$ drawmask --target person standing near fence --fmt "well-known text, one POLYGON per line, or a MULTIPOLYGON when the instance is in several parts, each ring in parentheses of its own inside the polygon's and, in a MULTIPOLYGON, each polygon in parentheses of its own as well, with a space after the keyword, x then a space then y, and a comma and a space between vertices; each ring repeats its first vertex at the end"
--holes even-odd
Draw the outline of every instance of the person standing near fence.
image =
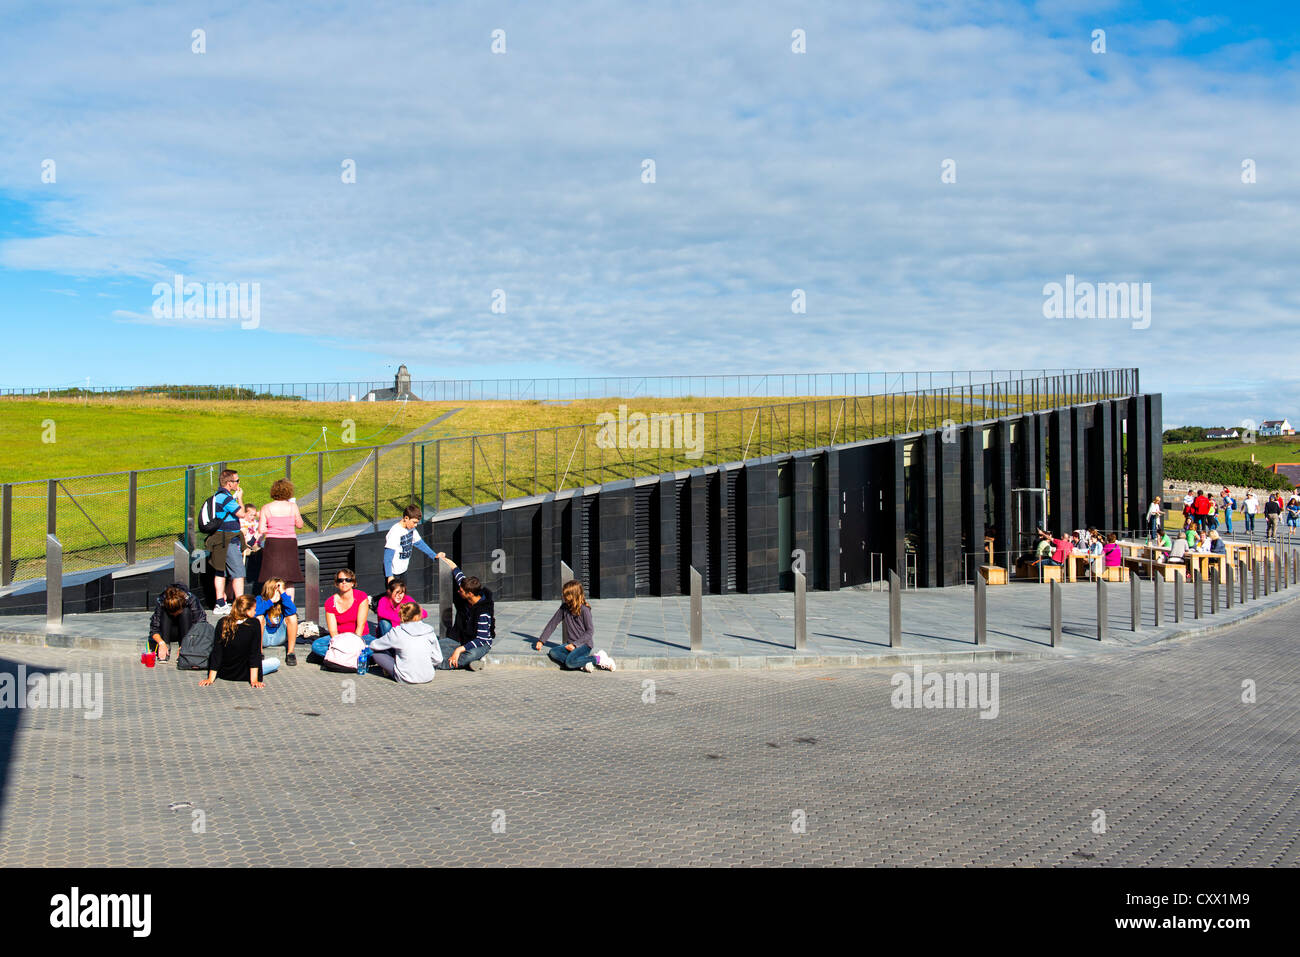
POLYGON ((1245 518, 1245 531, 1253 535, 1255 528, 1255 517, 1258 511, 1259 505, 1258 500, 1253 490, 1247 490, 1247 494, 1243 501, 1243 507, 1245 518))
POLYGON ((1150 505, 1147 513, 1147 517, 1150 539, 1157 539, 1162 525, 1162 509, 1160 496, 1155 496, 1150 505))
POLYGON ((1233 511, 1237 504, 1229 489, 1225 487, 1222 492, 1220 504, 1224 518, 1225 532, 1230 535, 1233 531, 1232 527, 1233 511))
POLYGON ((214 577, 215 602, 214 613, 221 615, 230 615, 232 606, 226 595, 233 599, 243 596, 245 572, 239 514, 242 508, 243 495, 238 474, 235 470, 226 469, 219 473, 220 490, 213 497, 214 514, 219 523, 217 530, 209 534, 205 540, 205 545, 210 551, 214 577))
POLYGON ((287 584, 285 591, 292 601, 295 597, 293 583, 303 581, 304 577, 295 530, 305 527, 294 496, 294 486, 288 479, 279 479, 272 484, 270 491, 271 501, 262 508, 260 516, 262 532, 264 537, 261 571, 261 578, 265 581, 275 578, 283 579, 287 584))

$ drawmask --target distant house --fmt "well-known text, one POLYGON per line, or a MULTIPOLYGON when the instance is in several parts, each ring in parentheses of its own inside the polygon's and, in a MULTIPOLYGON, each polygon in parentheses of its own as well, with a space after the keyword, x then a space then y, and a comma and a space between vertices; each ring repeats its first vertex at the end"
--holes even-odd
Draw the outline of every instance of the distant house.
POLYGON ((1263 422, 1258 431, 1259 436, 1272 436, 1293 435, 1297 434, 1287 419, 1282 420, 1267 420, 1263 422))
POLYGON ((398 401, 409 400, 420 401, 418 396, 410 392, 411 378, 407 367, 403 364, 399 368, 395 377, 394 389, 386 389, 374 390, 363 396, 363 401, 398 401))
POLYGON ((1222 439, 1236 439, 1240 437, 1240 432, 1236 429, 1212 429, 1205 432, 1205 440, 1222 439))

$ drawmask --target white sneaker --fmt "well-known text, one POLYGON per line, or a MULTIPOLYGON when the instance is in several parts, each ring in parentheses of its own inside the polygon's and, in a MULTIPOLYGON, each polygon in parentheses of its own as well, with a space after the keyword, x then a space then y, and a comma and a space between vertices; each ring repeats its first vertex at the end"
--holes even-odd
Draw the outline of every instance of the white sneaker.
POLYGON ((605 670, 612 672, 616 671, 617 666, 615 661, 603 650, 597 650, 595 657, 595 662, 597 666, 605 670))
POLYGON ((594 672, 595 668, 594 663, 588 660, 581 668, 584 672, 589 673, 594 672))
POLYGON ((214 606, 213 613, 222 616, 230 614, 232 610, 232 605, 226 601, 214 606))

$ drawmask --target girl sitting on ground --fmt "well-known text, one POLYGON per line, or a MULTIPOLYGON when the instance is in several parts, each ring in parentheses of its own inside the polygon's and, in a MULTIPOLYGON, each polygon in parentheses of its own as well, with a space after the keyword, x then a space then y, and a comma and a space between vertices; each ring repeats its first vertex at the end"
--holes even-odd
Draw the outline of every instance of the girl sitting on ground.
POLYGON ((253 614, 255 602, 252 596, 242 595, 234 601, 230 614, 218 621, 207 677, 200 681, 200 686, 210 686, 216 678, 235 681, 247 681, 254 688, 264 688, 263 677, 279 668, 279 660, 272 658, 263 658, 261 638, 261 623, 253 614))
MULTIPOLYGON (((381 638, 391 629, 401 625, 400 608, 407 604, 415 604, 414 600, 406 593, 405 580, 400 576, 394 576, 388 583, 385 595, 380 597, 377 607, 378 633, 381 638)), ((421 616, 427 619, 427 612, 421 611, 421 616)))
POLYGON ((298 621, 297 610, 292 598, 286 591, 286 581, 277 577, 267 579, 257 600, 254 615, 260 619, 263 629, 263 648, 286 645, 286 664, 293 667, 297 664, 294 650, 297 634, 298 621))
POLYGON ((356 671, 360 654, 369 642, 368 622, 369 597, 365 592, 355 588, 356 572, 346 567, 338 572, 335 579, 337 594, 327 600, 325 606, 329 639, 324 636, 313 644, 313 651, 321 643, 328 645, 323 653, 325 669, 336 671, 356 671))
POLYGON ((574 579, 563 584, 561 604, 545 627, 534 648, 540 651, 558 624, 562 624, 563 644, 550 650, 549 657, 564 669, 591 672, 597 667, 611 671, 616 671, 616 662, 603 650, 593 652, 594 627, 591 609, 587 601, 582 584, 574 579))
POLYGON ((368 667, 401 683, 426 683, 434 679, 434 667, 443 660, 441 648, 434 628, 422 620, 423 611, 412 599, 400 605, 400 624, 376 638, 370 645, 372 656, 368 667))

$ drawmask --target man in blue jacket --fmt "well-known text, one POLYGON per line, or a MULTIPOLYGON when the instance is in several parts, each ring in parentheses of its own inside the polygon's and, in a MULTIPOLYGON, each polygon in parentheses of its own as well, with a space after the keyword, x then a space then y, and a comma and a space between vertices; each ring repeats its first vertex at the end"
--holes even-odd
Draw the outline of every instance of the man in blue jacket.
POLYGON ((453 597, 455 616, 451 637, 438 639, 445 659, 436 667, 448 670, 463 667, 473 671, 482 671, 483 657, 490 651, 495 635, 494 604, 491 591, 483 586, 477 577, 466 577, 451 559, 439 551, 436 557, 451 566, 455 590, 453 597))

